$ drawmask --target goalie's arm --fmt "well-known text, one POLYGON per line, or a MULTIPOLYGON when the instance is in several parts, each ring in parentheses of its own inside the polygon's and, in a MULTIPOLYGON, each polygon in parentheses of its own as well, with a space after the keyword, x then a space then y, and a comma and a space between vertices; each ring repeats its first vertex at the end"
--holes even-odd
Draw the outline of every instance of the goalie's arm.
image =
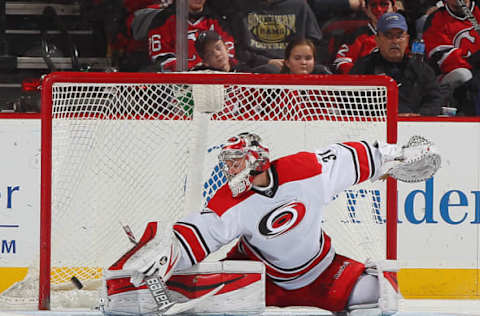
POLYGON ((364 141, 357 142, 347 142, 334 144, 315 152, 319 163, 322 165, 322 180, 325 181, 324 186, 329 192, 329 197, 337 194, 354 185, 370 179, 375 178, 381 175, 382 159, 382 155, 377 146, 364 141))
POLYGON ((181 220, 176 222, 173 228, 176 237, 179 241, 180 247, 181 259, 175 270, 184 270, 200 262, 210 254, 239 237, 241 233, 241 229, 239 226, 240 221, 236 217, 237 213, 230 212, 221 216, 206 208, 200 212, 193 212, 181 220))
POLYGON ((227 244, 239 236, 239 220, 235 219, 235 213, 231 213, 221 217, 205 208, 202 212, 194 212, 183 219, 174 224, 173 229, 166 227, 160 222, 152 222, 148 223, 142 237, 135 246, 131 249, 112 265, 109 270, 113 274, 112 270, 128 271, 132 283, 137 286, 143 282, 145 277, 157 274, 165 281, 170 277, 174 270, 184 270, 198 263, 222 246, 227 244))
POLYGON ((441 165, 441 158, 435 145, 427 139, 421 136, 412 136, 404 146, 377 142, 373 144, 365 142, 348 142, 336 144, 316 152, 317 158, 322 165, 322 173, 324 174, 325 186, 332 196, 343 191, 352 185, 360 183, 368 179, 373 181, 391 176, 403 182, 418 182, 423 181, 433 176, 441 165))

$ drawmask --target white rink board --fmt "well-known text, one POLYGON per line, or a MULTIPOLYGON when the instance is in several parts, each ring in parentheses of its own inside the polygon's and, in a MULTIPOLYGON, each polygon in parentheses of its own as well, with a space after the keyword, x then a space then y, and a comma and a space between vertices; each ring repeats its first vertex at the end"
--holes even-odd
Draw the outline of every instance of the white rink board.
MULTIPOLYGON (((465 268, 478 269, 480 254, 480 192, 480 124, 463 122, 399 122, 399 143, 403 143, 412 135, 419 134, 431 139, 439 145, 442 155, 442 167, 431 183, 407 184, 399 183, 399 260, 402 268, 465 268), (408 196, 413 197, 413 209, 409 210, 404 207, 408 196), (427 214, 428 221, 421 221, 427 214), (441 208, 442 197, 445 204, 441 208), (450 200, 445 197, 448 192, 450 200), (464 204, 458 206, 452 204, 464 204)), ((0 144, 3 150, 0 160, 0 224, 19 224, 18 230, 0 228, 3 240, 16 240, 16 252, 3 253, 0 262, 0 267, 25 267, 38 259, 38 253, 40 177, 39 159, 40 151, 40 120, 0 120, 0 144), (7 187, 20 186, 20 190, 12 193, 11 208, 7 208, 7 187)), ((286 130, 282 137, 290 139, 303 139, 297 144, 300 148, 276 148, 278 144, 273 144, 271 155, 275 157, 301 149, 317 139, 324 140, 322 131, 302 132, 286 130)), ((462 300, 450 305, 435 301, 425 308, 410 304, 417 312, 432 311, 431 306, 438 305, 441 311, 456 313, 451 315, 480 315, 480 306, 467 304, 462 300)), ((60 315, 102 315, 94 312, 83 314, 57 314, 60 315)), ((50 312, 37 312, 37 315, 56 315, 50 312)), ((282 311, 280 315, 294 315, 293 313, 282 311)), ((277 315, 274 311, 268 311, 269 315, 277 315)), ((12 311, 7 315, 16 315, 12 311)), ((297 310, 300 315, 306 315, 297 310)), ((402 313, 398 315, 413 315, 402 313)), ((421 301, 409 301, 415 303, 421 301)))
POLYGON ((35 257, 38 257, 39 243, 40 195, 40 120, 0 120, 0 221, 0 267, 16 267, 30 266, 35 257))
POLYGON ((480 214, 480 124, 464 122, 399 122, 399 144, 407 141, 409 135, 420 134, 432 140, 439 147, 442 158, 442 166, 432 180, 416 184, 398 183, 399 196, 399 218, 401 222, 398 226, 399 232, 398 255, 401 267, 424 268, 479 268, 480 214))
MULTIPOLYGON (((480 153, 480 124, 461 122, 399 122, 399 142, 405 142, 411 134, 421 134, 430 138, 439 145, 443 159, 442 167, 434 178, 433 187, 433 216, 435 223, 411 224, 405 216, 405 198, 415 190, 426 190, 425 183, 415 184, 399 184, 399 218, 403 221, 399 225, 399 258, 403 266, 412 267, 477 267, 479 254, 479 225, 475 223, 480 215, 478 195, 480 188, 480 173, 479 169, 480 153), (445 222, 440 213, 439 204, 445 193, 452 190, 462 191, 468 202, 468 206, 451 206, 448 212, 454 221, 460 221, 466 216, 464 222, 457 224, 450 224, 445 222)), ((0 265, 5 267, 18 266, 28 266, 38 253, 38 233, 40 182, 39 156, 40 152, 40 120, 0 120, 0 140, 3 150, 0 166, 0 216, 1 224, 20 225, 18 229, 2 229, 2 240, 16 240, 16 253, 4 253, 0 265), (20 190, 12 193, 12 208, 7 208, 7 187, 20 186, 20 190)), ((298 142, 298 148, 272 147, 272 156, 276 157, 306 147, 308 143, 298 142)), ((415 195, 415 217, 421 218, 425 204, 420 193, 415 195)), ((282 136, 289 139, 305 139, 304 131, 298 134, 290 130, 282 136)), ((315 138, 322 139, 322 132, 316 131, 307 136, 314 142, 315 138)), ((458 193, 452 193, 452 197, 458 201, 458 193)), ((136 230, 141 230, 140 223, 136 230)))

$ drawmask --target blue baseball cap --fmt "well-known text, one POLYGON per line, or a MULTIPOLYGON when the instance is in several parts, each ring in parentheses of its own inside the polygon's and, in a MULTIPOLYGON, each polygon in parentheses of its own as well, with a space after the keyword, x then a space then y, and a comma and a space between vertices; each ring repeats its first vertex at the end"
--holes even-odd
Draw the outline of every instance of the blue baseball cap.
POLYGON ((408 31, 408 27, 405 19, 403 15, 393 12, 389 12, 391 13, 386 13, 381 16, 377 23, 377 31, 383 33, 384 33, 394 28, 397 28, 402 30, 406 32, 408 31))

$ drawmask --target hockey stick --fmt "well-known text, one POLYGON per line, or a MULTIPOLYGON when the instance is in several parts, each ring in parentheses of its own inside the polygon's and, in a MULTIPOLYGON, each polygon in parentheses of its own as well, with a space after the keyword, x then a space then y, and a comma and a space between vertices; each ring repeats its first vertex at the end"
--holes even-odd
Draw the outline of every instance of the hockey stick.
POLYGON ((181 313, 190 309, 197 305, 206 299, 216 294, 223 288, 223 284, 217 287, 206 294, 202 296, 195 299, 192 299, 183 303, 176 302, 171 300, 168 294, 168 289, 165 284, 162 278, 158 276, 150 276, 145 279, 145 282, 153 297, 157 305, 157 315, 172 315, 176 314, 181 313))
POLYGON ((474 16, 471 11, 467 6, 464 0, 456 0, 458 5, 459 5, 464 13, 465 17, 470 21, 475 31, 480 34, 480 26, 477 20, 474 16))

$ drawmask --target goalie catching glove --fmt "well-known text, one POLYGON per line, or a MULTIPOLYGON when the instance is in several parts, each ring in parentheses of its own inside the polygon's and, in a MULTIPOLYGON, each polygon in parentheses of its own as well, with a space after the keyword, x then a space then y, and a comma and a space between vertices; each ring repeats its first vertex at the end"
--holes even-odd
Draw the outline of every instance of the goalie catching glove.
MULTIPOLYGON (((441 163, 441 158, 436 147, 432 142, 421 136, 412 136, 409 140, 406 145, 400 147, 387 144, 376 144, 381 152, 383 165, 381 175, 388 175, 398 180, 405 182, 419 182, 424 181, 432 177, 440 167, 441 163)), ((377 180, 375 178, 371 180, 377 180)))

